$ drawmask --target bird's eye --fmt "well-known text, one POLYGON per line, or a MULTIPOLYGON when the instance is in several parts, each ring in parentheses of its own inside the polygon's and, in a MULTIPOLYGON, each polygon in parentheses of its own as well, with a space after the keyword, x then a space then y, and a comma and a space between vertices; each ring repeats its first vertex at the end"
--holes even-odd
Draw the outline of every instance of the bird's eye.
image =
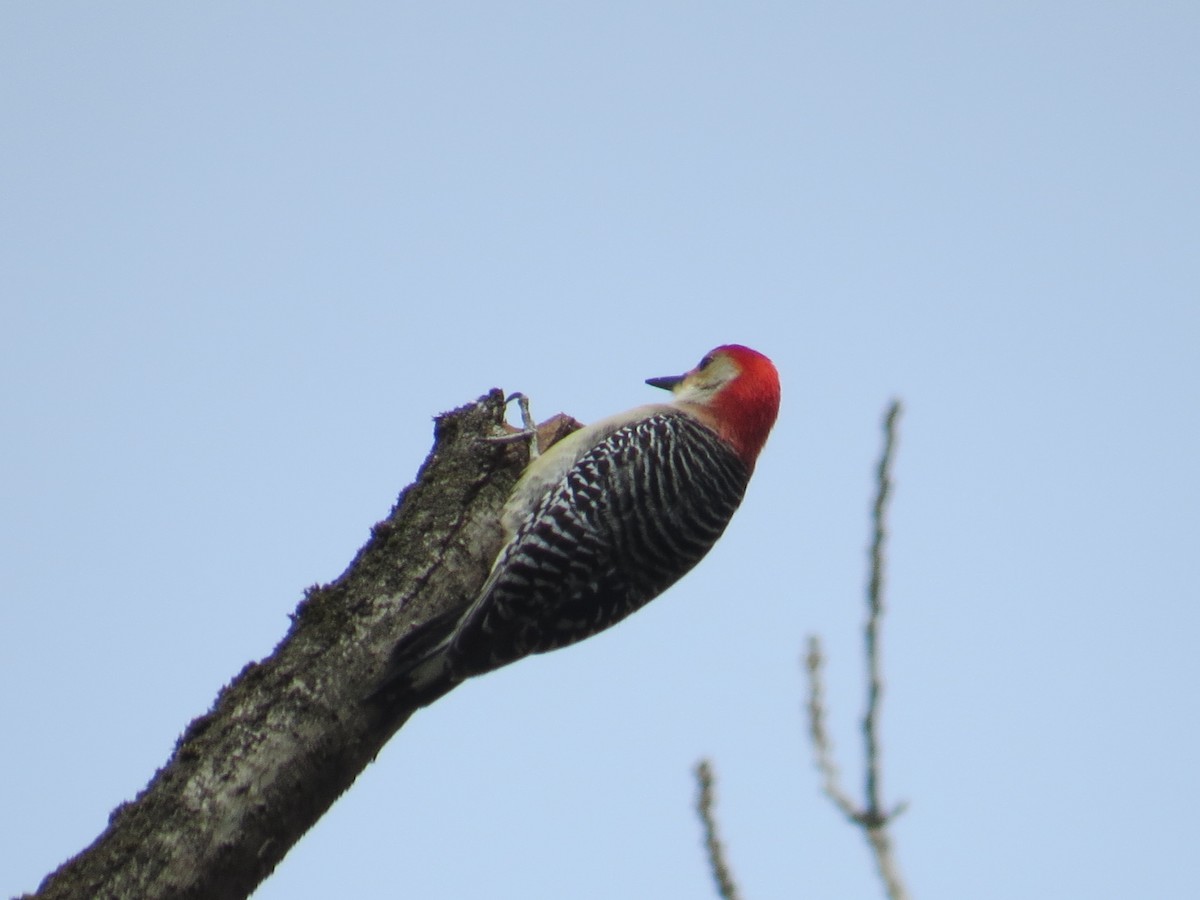
POLYGON ((709 366, 714 360, 714 356, 710 354, 705 356, 699 363, 698 369, 703 369, 709 366))

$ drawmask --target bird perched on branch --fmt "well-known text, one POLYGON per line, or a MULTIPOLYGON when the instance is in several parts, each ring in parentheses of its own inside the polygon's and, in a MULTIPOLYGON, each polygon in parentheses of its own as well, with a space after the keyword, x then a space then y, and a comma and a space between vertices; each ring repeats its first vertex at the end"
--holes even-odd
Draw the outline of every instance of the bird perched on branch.
POLYGON ((670 587, 700 561, 721 535, 741 501, 760 452, 777 417, 780 389, 777 371, 769 358, 742 345, 724 345, 707 354, 695 368, 680 376, 647 379, 647 384, 672 391, 671 401, 642 406, 577 430, 532 460, 515 487, 502 513, 507 540, 479 594, 469 606, 434 618, 400 639, 375 697, 381 703, 412 708, 428 704, 467 679, 525 657, 578 642, 618 622, 670 587))

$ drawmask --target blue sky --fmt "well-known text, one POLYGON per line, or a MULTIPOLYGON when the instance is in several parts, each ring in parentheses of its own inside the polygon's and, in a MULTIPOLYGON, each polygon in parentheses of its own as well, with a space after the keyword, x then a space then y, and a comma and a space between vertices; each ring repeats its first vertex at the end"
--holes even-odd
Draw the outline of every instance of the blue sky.
POLYGON ((912 804, 894 833, 902 870, 921 899, 1179 896, 1194 888, 1195 809, 1200 805, 1196 564, 1200 292, 1200 8, 1186 3, 240 4, 7 4, 0 11, 0 273, 0 457, 0 633, 3 637, 0 894, 20 893, 88 842, 166 759, 178 733, 246 662, 269 654, 306 585, 336 578, 415 472, 431 442, 431 417, 495 386, 530 393, 540 418, 562 410, 586 421, 655 398, 644 377, 682 371, 720 342, 746 342, 773 357, 783 377, 784 408, 743 507, 721 544, 685 582, 609 634, 468 684, 414 718, 255 896, 713 897, 692 809, 692 764, 713 757, 730 860, 748 898, 879 896, 864 846, 821 796, 804 733, 799 658, 807 633, 826 639, 832 735, 856 787, 862 605, 871 481, 885 402, 903 397, 885 643, 885 792, 912 804))

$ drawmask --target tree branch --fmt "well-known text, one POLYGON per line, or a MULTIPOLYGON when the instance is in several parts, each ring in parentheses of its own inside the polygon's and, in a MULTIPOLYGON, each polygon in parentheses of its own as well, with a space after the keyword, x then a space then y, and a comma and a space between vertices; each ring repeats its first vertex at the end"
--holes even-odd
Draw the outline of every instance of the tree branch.
POLYGON ((879 645, 879 632, 883 611, 886 530, 886 513, 891 491, 891 466, 895 445, 895 427, 900 411, 899 401, 892 401, 884 420, 884 445, 877 471, 877 493, 872 516, 873 533, 870 555, 870 573, 867 591, 867 620, 863 631, 867 673, 867 701, 862 723, 865 763, 864 804, 860 809, 840 786, 830 740, 825 726, 824 691, 822 676, 823 657, 819 638, 810 635, 806 663, 809 682, 808 719, 818 768, 822 775, 824 790, 836 807, 855 825, 863 829, 888 897, 892 900, 904 900, 908 896, 896 863, 888 830, 890 824, 905 808, 903 803, 887 812, 880 801, 882 760, 878 731, 878 720, 883 689, 879 645))
POLYGON ((879 626, 883 611, 882 599, 885 567, 886 513, 892 485, 890 474, 891 462, 895 444, 895 424, 900 412, 900 403, 893 400, 886 415, 884 425, 884 444, 877 470, 877 494, 872 513, 873 536, 870 555, 871 565, 867 594, 868 616, 864 631, 865 654, 867 669, 867 704, 862 723, 865 753, 865 784, 866 814, 872 820, 879 820, 883 815, 879 798, 880 751, 877 730, 878 716, 883 687, 879 656, 879 626))
MULTIPOLYGON (((527 457, 524 442, 494 443, 486 440, 505 427, 503 394, 493 392, 436 420, 434 447, 416 478, 338 580, 309 590, 295 611, 289 631, 269 657, 246 666, 218 695, 211 711, 192 721, 178 741, 172 757, 134 801, 119 806, 96 841, 45 879, 35 896, 39 898, 244 898, 273 870, 291 847, 355 779, 412 712, 386 717, 361 702, 376 687, 397 637, 439 613, 469 603, 484 580, 502 539, 497 516, 527 457)), ((564 416, 541 427, 539 437, 547 443, 573 427, 564 416)))
POLYGON ((724 849, 719 837, 714 811, 715 803, 714 786, 715 780, 710 760, 704 759, 699 762, 695 771, 698 787, 697 810, 704 828, 706 851, 715 883, 721 900, 739 900, 739 893, 731 872, 725 859, 724 849))
POLYGON ((832 745, 825 725, 824 690, 822 671, 824 659, 819 638, 812 634, 809 638, 806 663, 809 679, 809 697, 807 706, 811 739, 813 743, 817 766, 822 776, 823 790, 836 807, 855 825, 861 824, 859 811, 854 802, 840 786, 839 773, 833 756, 832 745))

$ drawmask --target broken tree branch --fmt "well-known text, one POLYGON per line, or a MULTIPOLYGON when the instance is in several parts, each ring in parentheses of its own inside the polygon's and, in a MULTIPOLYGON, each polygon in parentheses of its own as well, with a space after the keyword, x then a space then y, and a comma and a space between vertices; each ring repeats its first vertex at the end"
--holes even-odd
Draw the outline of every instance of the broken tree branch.
MULTIPOLYGON (((44 879, 36 898, 190 898, 216 900, 247 897, 375 756, 408 715, 384 717, 361 701, 376 687, 397 637, 439 613, 467 604, 481 586, 501 542, 498 514, 527 457, 527 442, 496 443, 486 439, 505 429, 503 394, 493 392, 436 420, 434 447, 417 476, 339 579, 309 590, 293 615, 290 630, 268 658, 247 665, 218 695, 211 710, 189 724, 170 758, 135 799, 112 811, 107 829, 88 847, 44 879)), ((546 445, 573 427, 563 416, 538 429, 546 445)))

